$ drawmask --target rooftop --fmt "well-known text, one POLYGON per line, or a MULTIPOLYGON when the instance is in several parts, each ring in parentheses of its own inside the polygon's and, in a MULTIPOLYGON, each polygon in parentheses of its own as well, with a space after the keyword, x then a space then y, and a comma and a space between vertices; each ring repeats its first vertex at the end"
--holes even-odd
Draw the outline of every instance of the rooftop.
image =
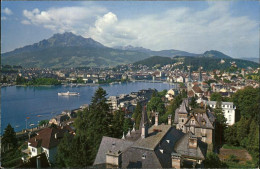
POLYGON ((132 147, 141 148, 150 150, 154 150, 156 147, 160 142, 169 130, 172 127, 169 125, 162 124, 158 126, 152 126, 148 131, 148 135, 147 137, 143 139, 141 138, 136 141, 133 145, 132 147))

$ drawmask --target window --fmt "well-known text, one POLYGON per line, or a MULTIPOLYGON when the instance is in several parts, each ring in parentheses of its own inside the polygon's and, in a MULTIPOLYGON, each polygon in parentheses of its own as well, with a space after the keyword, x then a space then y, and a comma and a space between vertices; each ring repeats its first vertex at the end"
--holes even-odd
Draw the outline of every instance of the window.
POLYGON ((35 148, 32 148, 32 152, 35 152, 35 148))
POLYGON ((145 152, 142 156, 142 159, 146 159, 146 155, 145 152))
POLYGON ((184 119, 182 119, 182 122, 184 122, 184 119))

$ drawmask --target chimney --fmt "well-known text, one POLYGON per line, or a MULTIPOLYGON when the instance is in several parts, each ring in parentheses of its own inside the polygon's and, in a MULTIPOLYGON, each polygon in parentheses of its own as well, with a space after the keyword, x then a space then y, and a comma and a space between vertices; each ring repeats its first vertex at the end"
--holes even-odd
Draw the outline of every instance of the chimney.
POLYGON ((140 128, 139 128, 141 131, 141 138, 146 138, 148 135, 148 119, 146 111, 146 107, 144 106, 143 108, 141 120, 140 124, 140 128))
POLYGON ((36 161, 37 169, 41 168, 41 160, 39 155, 36 159, 36 161))
POLYGON ((106 154, 106 162, 107 168, 121 168, 122 160, 122 153, 119 149, 119 151, 108 151, 106 154))
POLYGON ((177 168, 175 169, 181 168, 182 164, 182 158, 180 154, 176 153, 172 153, 171 155, 172 161, 172 168, 177 168))
POLYGON ((155 126, 158 126, 159 116, 159 112, 156 112, 155 115, 155 126))
POLYGON ((189 148, 195 148, 196 150, 197 146, 197 137, 190 137, 189 140, 189 148))
POLYGON ((171 125, 172 123, 172 115, 169 115, 168 118, 168 125, 171 125))

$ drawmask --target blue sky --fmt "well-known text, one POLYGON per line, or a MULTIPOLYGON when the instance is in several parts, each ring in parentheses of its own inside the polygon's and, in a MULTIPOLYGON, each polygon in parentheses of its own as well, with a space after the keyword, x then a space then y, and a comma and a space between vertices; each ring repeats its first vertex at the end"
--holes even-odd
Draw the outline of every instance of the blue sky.
POLYGON ((189 1, 111 1, 107 2, 99 1, 76 2, 70 1, 1 1, 1 53, 10 51, 16 48, 35 43, 41 40, 49 38, 55 33, 71 32, 84 37, 90 37, 109 47, 131 45, 136 46, 140 46, 154 50, 173 49, 182 50, 195 53, 202 53, 209 49, 218 50, 236 58, 259 57, 259 1, 197 1, 193 2, 189 1))

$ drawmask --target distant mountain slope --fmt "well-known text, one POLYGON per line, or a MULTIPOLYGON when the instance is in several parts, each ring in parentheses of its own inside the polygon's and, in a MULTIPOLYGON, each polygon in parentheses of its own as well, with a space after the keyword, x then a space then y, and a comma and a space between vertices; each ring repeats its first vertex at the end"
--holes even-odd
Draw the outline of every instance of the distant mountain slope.
POLYGON ((241 68, 245 68, 249 67, 256 68, 260 65, 254 62, 237 59, 230 58, 222 59, 226 62, 224 63, 220 62, 222 58, 210 57, 197 57, 181 56, 177 56, 173 58, 168 57, 164 57, 154 56, 134 63, 134 65, 136 65, 140 64, 145 65, 149 67, 152 67, 158 64, 161 66, 178 62, 183 62, 183 64, 181 64, 175 67, 176 68, 183 68, 183 66, 192 66, 192 70, 197 70, 201 65, 203 68, 203 70, 212 70, 216 69, 225 70, 231 67, 231 66, 230 62, 234 62, 235 61, 238 67, 241 68))
POLYGON ((233 58, 229 56, 224 54, 224 53, 214 50, 209 50, 211 51, 207 51, 205 52, 201 55, 198 57, 205 57, 214 58, 225 59, 229 59, 233 58))
POLYGON ((2 54, 2 64, 16 65, 20 65, 24 67, 42 67, 56 68, 69 67, 92 66, 114 66, 120 64, 125 64, 132 63, 139 60, 149 57, 149 55, 141 52, 124 50, 119 50, 106 47, 100 43, 90 38, 84 38, 81 36, 77 36, 71 33, 65 33, 63 34, 56 34, 47 40, 43 40, 37 43, 20 48, 13 51, 2 54))
POLYGON ((260 63, 260 58, 240 58, 243 60, 252 61, 256 63, 260 63))
POLYGON ((165 66, 163 65, 172 64, 176 61, 172 58, 168 57, 156 56, 152 56, 152 57, 139 61, 136 62, 132 65, 140 65, 138 64, 149 66, 147 67, 152 67, 156 65, 165 66))
POLYGON ((183 51, 177 50, 172 49, 168 50, 155 51, 141 47, 134 47, 130 45, 126 46, 122 46, 114 47, 115 49, 126 50, 136 51, 145 53, 150 55, 151 56, 162 56, 166 57, 183 56, 198 56, 198 54, 191 53, 183 51))

